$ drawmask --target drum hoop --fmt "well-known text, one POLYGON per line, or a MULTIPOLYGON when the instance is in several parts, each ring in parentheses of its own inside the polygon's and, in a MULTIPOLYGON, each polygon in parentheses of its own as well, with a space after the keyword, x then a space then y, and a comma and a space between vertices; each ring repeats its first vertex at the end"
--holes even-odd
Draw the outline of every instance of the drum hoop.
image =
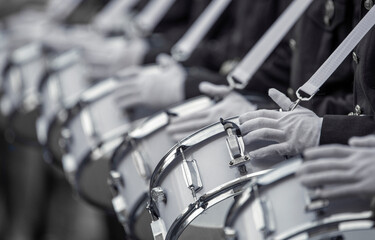
POLYGON ((183 109, 189 106, 191 106, 195 103, 208 103, 208 98, 203 96, 200 96, 193 98, 186 101, 182 103, 176 104, 169 108, 165 111, 158 112, 152 115, 139 124, 136 128, 132 130, 129 134, 133 139, 141 139, 149 135, 166 126, 169 122, 169 115, 173 115, 175 114, 179 115, 184 113, 183 109), (158 124, 157 126, 153 126, 145 130, 144 128, 147 126, 152 125, 152 122, 157 122, 158 124), (164 121, 154 121, 158 118, 162 118, 165 115, 167 120, 162 119, 160 119, 164 121))
MULTIPOLYGON (((181 155, 179 148, 187 149, 192 147, 200 143, 221 133, 225 132, 223 127, 221 123, 215 123, 201 129, 189 136, 183 139, 178 143, 173 146, 159 162, 152 174, 150 180, 150 190, 159 185, 162 180, 163 176, 168 172, 169 167, 176 161, 177 157, 181 155)), ((232 121, 238 118, 234 117, 227 120, 232 121)))
POLYGON ((73 49, 59 55, 55 58, 53 60, 49 65, 49 68, 52 73, 58 73, 65 70, 69 68, 75 64, 79 63, 83 63, 80 54, 81 51, 77 49, 73 49))
POLYGON ((362 228, 354 228, 357 229, 369 229, 374 228, 375 221, 372 211, 367 211, 359 213, 350 213, 338 214, 328 217, 295 227, 295 228, 285 232, 281 233, 273 238, 276 240, 288 239, 304 233, 308 233, 316 229, 323 228, 321 227, 339 226, 340 223, 347 222, 353 222, 370 221, 373 223, 373 227, 366 226, 362 226, 362 228))
MULTIPOLYGON (((301 165, 303 159, 296 157, 280 164, 268 173, 260 177, 255 181, 250 183, 248 188, 242 193, 240 198, 236 199, 229 211, 226 218, 225 227, 231 228, 235 224, 237 217, 241 214, 242 210, 250 204, 254 198, 254 186, 258 186, 260 187, 272 184, 289 176, 294 173, 297 167, 301 165)), ((316 220, 307 224, 300 225, 292 229, 275 236, 273 239, 278 240, 288 239, 313 230, 321 228, 321 227, 338 225, 343 222, 360 221, 366 220, 371 221, 375 221, 374 214, 370 211, 366 211, 359 213, 342 213, 331 215, 322 219, 316 220)))
POLYGON ((264 174, 270 170, 265 170, 258 172, 252 173, 238 178, 223 184, 209 191, 205 194, 200 197, 197 202, 190 204, 175 220, 172 224, 167 234, 166 239, 178 239, 178 238, 186 227, 201 213, 220 202, 229 198, 241 194, 245 189, 242 187, 245 185, 255 177, 264 174), (235 188, 240 188, 237 192, 233 192, 235 188))
POLYGON ((260 177, 254 182, 251 183, 248 188, 244 192, 241 197, 235 200, 235 202, 228 212, 225 223, 225 226, 229 228, 233 226, 237 218, 242 212, 242 210, 248 206, 252 201, 254 197, 254 188, 257 184, 257 186, 262 186, 269 185, 280 180, 289 176, 294 173, 297 167, 301 165, 302 159, 298 157, 296 157, 278 164, 274 166, 274 169, 260 177))

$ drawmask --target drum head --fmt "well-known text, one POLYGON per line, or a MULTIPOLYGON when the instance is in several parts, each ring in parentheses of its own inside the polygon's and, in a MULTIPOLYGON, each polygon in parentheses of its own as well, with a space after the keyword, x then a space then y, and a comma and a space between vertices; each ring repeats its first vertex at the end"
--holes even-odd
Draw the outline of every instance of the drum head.
POLYGON ((95 161, 86 161, 79 170, 77 174, 77 189, 80 196, 86 201, 94 206, 102 209, 106 211, 113 212, 112 203, 112 195, 108 184, 109 170, 109 158, 102 158, 95 161))

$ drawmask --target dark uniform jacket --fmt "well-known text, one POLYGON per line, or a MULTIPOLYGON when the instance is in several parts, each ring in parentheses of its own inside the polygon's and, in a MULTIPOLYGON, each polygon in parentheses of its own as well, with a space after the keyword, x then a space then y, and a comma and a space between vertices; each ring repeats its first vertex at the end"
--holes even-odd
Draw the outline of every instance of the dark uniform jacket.
MULTIPOLYGON (((307 81, 346 37, 358 21, 359 15, 363 16, 367 11, 363 4, 368 0, 359 1, 355 0, 315 0, 296 25, 293 31, 280 45, 247 85, 247 89, 263 87, 264 93, 272 86, 288 94, 290 98, 295 99, 295 91, 307 81)), ((320 116, 323 116, 320 144, 335 143, 341 143, 346 144, 348 139, 352 136, 361 136, 375 132, 373 117, 373 88, 375 84, 371 81, 375 73, 372 60, 373 56, 371 41, 372 31, 362 41, 355 51, 354 59, 349 55, 322 87, 312 100, 300 104, 312 110, 320 116), (361 107, 361 113, 371 116, 348 116, 354 109, 357 104, 361 107)))
MULTIPOLYGON (((260 88, 265 94, 271 86, 287 94, 291 99, 295 100, 295 91, 307 81, 324 62, 349 33, 353 26, 353 2, 345 0, 315 0, 298 22, 292 31, 281 43, 271 56, 254 76, 247 86, 247 89, 260 88)), ((301 103, 301 105, 310 109, 321 116, 325 114, 347 114, 351 111, 351 107, 348 101, 352 98, 349 95, 352 91, 353 70, 350 56, 340 66, 323 86, 313 99, 308 102, 301 103)))
MULTIPOLYGON (((217 84, 226 84, 226 75, 228 71, 221 71, 224 63, 231 61, 235 62, 241 60, 252 47, 277 18, 290 2, 290 0, 255 0, 251 1, 245 0, 237 0, 232 2, 221 21, 216 29, 215 36, 201 43, 193 54, 186 63, 188 75, 185 85, 185 97, 189 98, 200 94, 198 87, 200 82, 207 81, 217 84)), ((259 89, 251 89, 256 92, 259 89)))
MULTIPOLYGON (((147 38, 150 48, 144 59, 143 64, 149 64, 154 63, 156 58, 158 54, 163 53, 169 54, 171 49, 176 42, 181 38, 195 20, 203 11, 210 1, 211 0, 176 0, 175 2, 161 21, 156 27, 153 34, 147 38)), ((139 5, 137 10, 141 11, 144 6, 149 2, 147 1, 141 1, 140 7, 139 5)))
MULTIPOLYGON (((321 144, 336 142, 345 144, 351 136, 361 136, 370 134, 375 132, 374 109, 375 111, 375 48, 375 28, 373 27, 360 42, 353 52, 354 78, 352 97, 352 101, 347 104, 351 106, 354 115, 328 115, 323 117, 323 125, 321 133, 321 144)), ((373 5, 373 0, 363 0, 361 1, 357 1, 357 6, 360 12, 360 19, 364 16, 373 5)))

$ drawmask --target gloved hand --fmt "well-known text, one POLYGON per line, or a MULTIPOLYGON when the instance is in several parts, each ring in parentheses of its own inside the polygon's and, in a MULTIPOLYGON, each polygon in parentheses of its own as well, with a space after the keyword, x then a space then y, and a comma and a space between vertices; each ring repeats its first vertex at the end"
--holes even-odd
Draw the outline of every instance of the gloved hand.
MULTIPOLYGON (((305 108, 298 106, 295 110, 291 111, 283 112, 272 110, 261 110, 242 114, 239 119, 241 132, 246 146, 256 141, 261 140, 276 142, 276 143, 270 145, 253 151, 249 153, 250 157, 254 159, 261 159, 269 156, 282 155, 295 155, 300 153, 307 148, 316 146, 319 144, 321 125, 322 127, 322 119, 318 117, 315 113, 305 108)), ((292 101, 282 93, 275 89, 269 89, 269 95, 273 101, 281 107, 281 109, 287 110, 292 105, 292 101)))
MULTIPOLYGON (((326 199, 353 196, 373 197, 375 194, 375 143, 371 146, 367 147, 350 147, 342 145, 330 145, 309 149, 304 152, 304 157, 307 162, 303 163, 297 174, 302 184, 309 188, 316 189, 314 197, 326 199)), ((374 135, 367 138, 363 138, 364 141, 369 138, 374 139, 374 135)), ((359 139, 352 139, 351 142, 355 142, 359 139)))
POLYGON ((123 78, 120 88, 116 91, 116 102, 121 108, 126 109, 136 106, 147 106, 157 110, 162 109, 172 104, 178 103, 184 99, 184 82, 186 77, 186 73, 182 66, 176 62, 168 55, 162 54, 157 57, 157 65, 155 66, 126 70, 119 74, 119 78, 123 78))
POLYGON ((367 135, 369 136, 359 137, 353 137, 349 139, 349 145, 355 147, 367 147, 372 148, 370 147, 375 147, 375 135, 367 135))
POLYGON ((144 56, 148 50, 148 45, 145 40, 141 39, 133 39, 127 40, 121 37, 114 38, 103 38, 96 41, 89 41, 82 45, 84 53, 84 58, 89 66, 89 72, 93 78, 99 79, 102 78, 106 78, 112 76, 117 72, 126 67, 138 65, 142 62, 144 56))
POLYGON ((171 135, 174 140, 178 141, 196 131, 208 125, 218 122, 220 118, 226 118, 238 116, 241 113, 255 110, 257 107, 253 104, 246 100, 243 96, 236 92, 232 92, 230 88, 226 86, 221 85, 221 86, 216 85, 206 82, 202 82, 199 87, 201 92, 209 96, 214 97, 219 97, 224 99, 213 106, 213 107, 197 112, 194 114, 173 118, 170 125, 167 128, 167 132, 171 135))

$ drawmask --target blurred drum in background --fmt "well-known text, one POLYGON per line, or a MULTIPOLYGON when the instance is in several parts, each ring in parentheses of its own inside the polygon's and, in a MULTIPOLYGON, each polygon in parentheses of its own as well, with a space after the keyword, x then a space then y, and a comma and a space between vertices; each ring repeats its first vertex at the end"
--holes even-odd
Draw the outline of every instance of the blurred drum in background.
POLYGON ((332 200, 314 199, 313 192, 304 188, 295 176, 295 173, 301 165, 302 159, 297 158, 276 166, 274 170, 261 177, 252 183, 236 201, 229 212, 226 221, 226 239, 254 239, 258 240, 273 239, 345 239, 349 240, 360 239, 367 240, 374 239, 374 217, 370 207, 370 201, 358 198, 345 198, 332 200))
POLYGON ((93 86, 81 94, 80 99, 74 107, 68 110, 68 118, 61 133, 64 147, 64 153, 62 159, 63 168, 70 182, 78 192, 83 199, 96 206, 108 210, 112 209, 111 199, 111 194, 107 182, 109 174, 109 160, 113 152, 119 145, 130 128, 131 124, 127 114, 123 112, 115 103, 115 95, 113 93, 122 80, 114 79, 105 80, 93 86))
MULTIPOLYGON (((227 121, 222 121, 202 129, 180 141, 164 156, 155 169, 150 179, 150 212, 153 219, 152 226, 154 237, 161 237, 167 239, 175 239, 179 238, 188 239, 196 238, 215 239, 221 236, 226 213, 235 196, 242 192, 242 186, 248 182, 255 176, 263 174, 269 170, 255 170, 251 164, 249 156, 245 152, 244 143, 238 127, 238 118, 234 118, 227 121)), ((246 149, 248 150, 270 144, 267 142, 259 142, 246 149)))
POLYGON ((67 120, 68 114, 68 110, 77 104, 82 93, 92 85, 91 81, 87 76, 85 65, 78 50, 72 50, 60 55, 51 61, 48 72, 39 87, 42 103, 39 116, 36 127, 40 144, 44 147, 44 157, 47 162, 54 163, 61 167, 62 167, 61 161, 63 153, 60 138, 63 123, 67 120))
POLYGON ((4 69, 2 88, 3 92, 1 99, 1 113, 4 119, 6 117, 6 132, 5 132, 7 140, 11 142, 15 140, 25 143, 36 143, 37 139, 35 127, 36 121, 38 114, 38 109, 41 103, 38 90, 38 87, 47 70, 47 58, 41 45, 36 43, 32 43, 17 49, 10 54, 7 64, 6 69, 4 69))
POLYGON ((206 97, 198 97, 154 115, 146 119, 131 131, 113 155, 111 167, 111 176, 113 191, 114 192, 113 205, 117 213, 119 219, 122 223, 127 231, 138 236, 145 231, 144 229, 149 227, 150 220, 149 215, 145 220, 140 216, 144 216, 146 203, 148 199, 149 180, 152 172, 166 152, 176 143, 165 130, 169 123, 171 118, 175 116, 184 116, 207 108, 213 105, 214 101, 206 97))

